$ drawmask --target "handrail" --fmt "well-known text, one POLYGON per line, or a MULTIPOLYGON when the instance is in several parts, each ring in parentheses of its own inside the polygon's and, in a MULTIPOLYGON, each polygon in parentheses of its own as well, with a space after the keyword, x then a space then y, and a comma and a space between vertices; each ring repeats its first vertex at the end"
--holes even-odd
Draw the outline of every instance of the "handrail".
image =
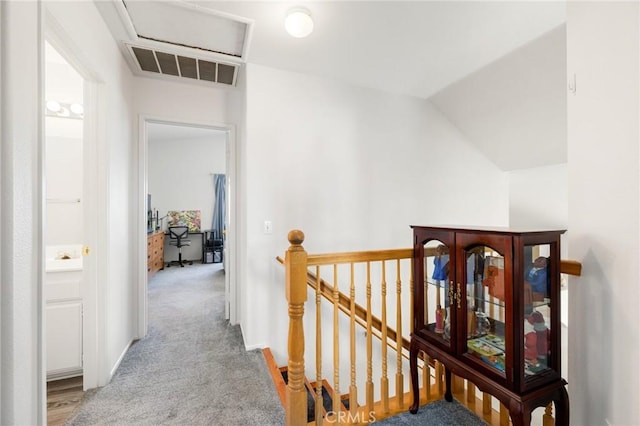
POLYGON ((413 257, 413 249, 385 249, 387 250, 364 251, 336 253, 314 254, 309 254, 307 260, 308 266, 327 265, 350 263, 357 263, 370 261, 372 262, 393 259, 408 259, 413 257))
POLYGON ((581 276, 582 266, 580 262, 572 260, 561 260, 560 271, 561 273, 571 275, 577 276, 581 276))
MULTIPOLYGON (((393 259, 405 259, 413 257, 413 249, 409 248, 404 249, 393 249, 374 251, 362 251, 337 253, 309 254, 307 260, 309 266, 339 264, 354 262, 379 261, 393 259)), ((574 260, 561 259, 560 272, 567 275, 581 276, 582 264, 574 260)), ((284 265, 284 260, 279 257, 275 258, 284 265)))

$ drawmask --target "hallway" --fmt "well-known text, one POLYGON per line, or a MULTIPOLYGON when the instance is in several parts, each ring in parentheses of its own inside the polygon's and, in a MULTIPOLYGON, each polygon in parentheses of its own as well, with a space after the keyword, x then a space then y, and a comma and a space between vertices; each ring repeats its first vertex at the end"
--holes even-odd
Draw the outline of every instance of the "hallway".
POLYGON ((284 423, 284 413, 260 351, 245 351, 240 326, 230 326, 224 318, 224 272, 221 264, 195 264, 182 268, 169 268, 157 273, 149 283, 149 331, 147 337, 132 344, 109 385, 99 389, 88 391, 80 408, 68 423, 72 425, 103 424, 133 425, 148 424, 229 425, 280 425, 284 423))

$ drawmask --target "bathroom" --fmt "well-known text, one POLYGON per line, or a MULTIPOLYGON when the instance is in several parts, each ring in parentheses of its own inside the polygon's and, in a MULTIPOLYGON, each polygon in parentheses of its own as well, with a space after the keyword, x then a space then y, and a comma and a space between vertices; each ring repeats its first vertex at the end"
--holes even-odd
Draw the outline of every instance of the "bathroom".
POLYGON ((88 253, 83 245, 84 237, 83 171, 84 117, 83 99, 84 95, 84 80, 80 75, 48 41, 45 46, 45 154, 46 198, 44 295, 45 299, 47 381, 79 376, 83 375, 83 312, 85 288, 85 275, 83 265, 83 254, 88 253))

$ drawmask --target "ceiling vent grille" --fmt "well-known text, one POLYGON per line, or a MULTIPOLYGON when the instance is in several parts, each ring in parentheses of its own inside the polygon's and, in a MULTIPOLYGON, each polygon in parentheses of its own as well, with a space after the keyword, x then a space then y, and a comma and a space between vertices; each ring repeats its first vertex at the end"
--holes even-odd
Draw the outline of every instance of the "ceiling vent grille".
POLYGON ((140 71, 154 74, 221 84, 231 86, 235 86, 238 72, 238 65, 200 59, 131 45, 127 45, 128 49, 132 56, 140 71))

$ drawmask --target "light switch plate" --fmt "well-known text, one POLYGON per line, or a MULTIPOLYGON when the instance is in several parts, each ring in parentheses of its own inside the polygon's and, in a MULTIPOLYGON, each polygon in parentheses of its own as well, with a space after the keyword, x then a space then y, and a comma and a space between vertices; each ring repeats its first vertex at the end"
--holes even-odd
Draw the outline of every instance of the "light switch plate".
POLYGON ((265 220, 264 223, 264 231, 263 229, 264 234, 272 234, 272 222, 268 220, 265 220))

